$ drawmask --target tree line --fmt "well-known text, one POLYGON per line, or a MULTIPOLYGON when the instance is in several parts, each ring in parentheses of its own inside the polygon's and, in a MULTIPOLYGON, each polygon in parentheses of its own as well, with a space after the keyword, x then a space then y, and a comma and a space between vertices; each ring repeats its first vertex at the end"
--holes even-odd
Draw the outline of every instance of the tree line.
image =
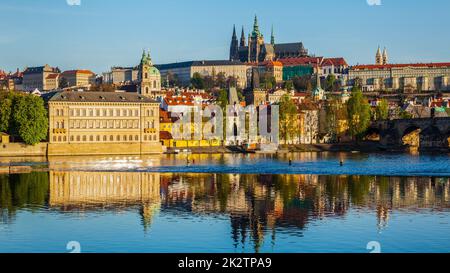
POLYGON ((40 97, 34 95, 11 92, 0 95, 0 132, 6 133, 20 140, 29 145, 34 145, 42 141, 47 139, 48 129, 48 114, 44 104, 44 100, 40 97))

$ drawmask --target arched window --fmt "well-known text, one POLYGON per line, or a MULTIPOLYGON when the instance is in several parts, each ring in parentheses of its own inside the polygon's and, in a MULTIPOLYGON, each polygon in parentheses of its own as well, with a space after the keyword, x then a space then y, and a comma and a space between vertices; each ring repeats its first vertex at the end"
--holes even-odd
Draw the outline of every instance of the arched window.
POLYGON ((146 71, 144 77, 146 79, 148 79, 148 73, 146 71))

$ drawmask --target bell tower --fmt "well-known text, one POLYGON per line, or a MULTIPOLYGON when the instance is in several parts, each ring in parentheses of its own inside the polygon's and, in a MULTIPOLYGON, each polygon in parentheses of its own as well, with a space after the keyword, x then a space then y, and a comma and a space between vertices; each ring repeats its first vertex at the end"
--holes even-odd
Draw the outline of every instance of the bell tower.
POLYGON ((139 67, 139 77, 138 92, 143 95, 152 98, 156 98, 157 94, 161 92, 161 78, 159 70, 155 67, 153 65, 150 55, 150 53, 146 53, 144 49, 142 56, 139 67))

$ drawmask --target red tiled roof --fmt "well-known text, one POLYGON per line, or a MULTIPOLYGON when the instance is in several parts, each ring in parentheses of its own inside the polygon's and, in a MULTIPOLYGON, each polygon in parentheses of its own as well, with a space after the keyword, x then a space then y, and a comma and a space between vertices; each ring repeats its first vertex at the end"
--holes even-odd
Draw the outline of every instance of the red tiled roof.
POLYGON ((323 66, 327 65, 342 66, 348 66, 348 65, 344 58, 339 57, 337 58, 325 58, 322 63, 321 65, 323 66))
POLYGON ((170 132, 164 131, 160 131, 160 139, 164 140, 168 140, 173 139, 173 138, 170 132))
POLYGON ((278 61, 282 63, 284 67, 285 66, 306 65, 317 65, 319 62, 319 64, 323 61, 323 57, 300 57, 298 58, 287 58, 279 59, 278 61))
POLYGON ((65 71, 61 74, 92 74, 90 75, 96 74, 89 70, 67 70, 69 71, 65 71))
POLYGON ((366 69, 370 70, 375 69, 390 69, 394 68, 415 67, 424 67, 428 68, 439 67, 450 67, 450 62, 446 62, 448 63, 422 63, 402 64, 396 64, 376 65, 357 65, 352 67, 352 69, 361 69, 359 70, 366 69))
POLYGON ((258 64, 261 66, 266 66, 270 67, 277 66, 283 66, 283 63, 279 61, 265 61, 258 64))
POLYGON ((53 74, 49 74, 47 77, 47 79, 57 79, 59 76, 59 74, 55 74, 57 73, 53 74))
POLYGON ((175 117, 171 117, 171 113, 162 109, 159 110, 160 116, 160 123, 172 123, 178 119, 175 117))

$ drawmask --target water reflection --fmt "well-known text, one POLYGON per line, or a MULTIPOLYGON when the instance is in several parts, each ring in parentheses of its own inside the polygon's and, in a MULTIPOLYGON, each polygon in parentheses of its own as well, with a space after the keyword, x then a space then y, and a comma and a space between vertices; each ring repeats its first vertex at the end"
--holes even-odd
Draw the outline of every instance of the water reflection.
POLYGON ((101 213, 107 211, 114 212, 126 210, 141 214, 143 229, 151 233, 151 222, 160 214, 178 217, 202 216, 228 217, 231 234, 223 236, 230 236, 236 249, 243 247, 250 242, 255 252, 259 251, 264 241, 268 240, 274 245, 277 238, 277 233, 288 230, 291 235, 302 236, 305 229, 327 218, 345 218, 351 209, 362 213, 375 213, 377 226, 372 228, 382 230, 388 226, 391 214, 397 211, 406 213, 419 214, 423 212, 450 212, 450 195, 449 178, 402 177, 349 176, 285 175, 215 174, 183 174, 132 172, 92 172, 70 171, 51 171, 26 174, 0 175, 1 224, 8 225, 13 223, 17 214, 23 210, 63 213, 101 213))

